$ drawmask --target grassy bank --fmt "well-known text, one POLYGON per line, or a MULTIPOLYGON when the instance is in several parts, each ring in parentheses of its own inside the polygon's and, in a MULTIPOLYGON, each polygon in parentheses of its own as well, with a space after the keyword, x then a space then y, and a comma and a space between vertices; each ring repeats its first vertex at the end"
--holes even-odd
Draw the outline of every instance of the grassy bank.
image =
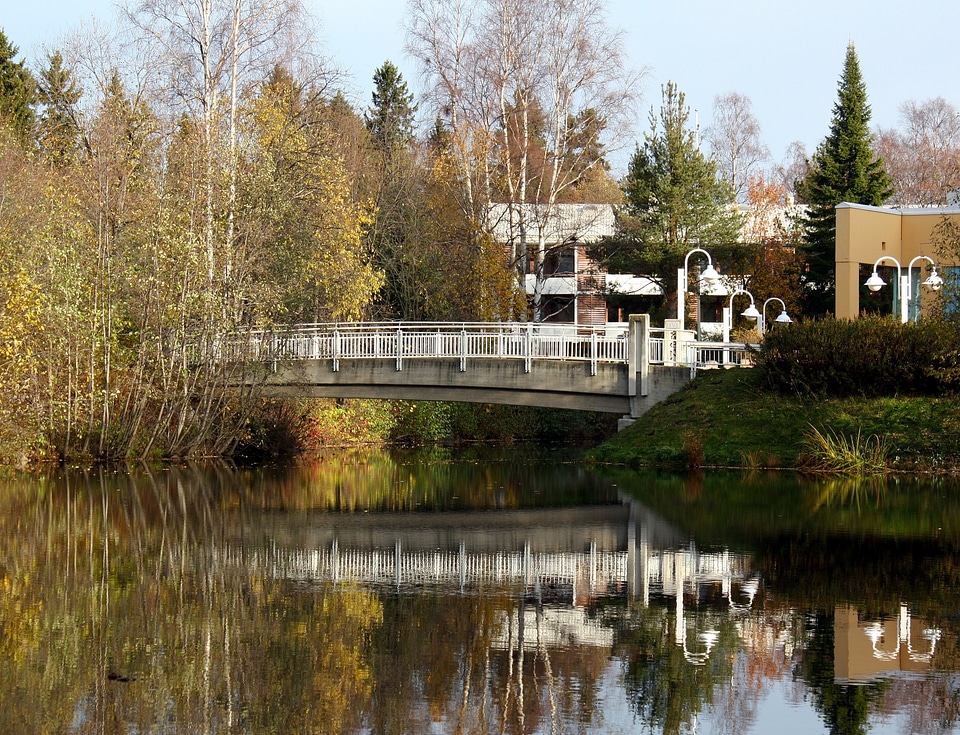
POLYGON ((706 370, 681 391, 649 411, 633 425, 588 453, 591 461, 641 467, 765 467, 818 469, 856 474, 873 472, 872 462, 894 471, 952 471, 960 468, 960 400, 920 397, 819 399, 784 396, 766 387, 760 369, 706 370))

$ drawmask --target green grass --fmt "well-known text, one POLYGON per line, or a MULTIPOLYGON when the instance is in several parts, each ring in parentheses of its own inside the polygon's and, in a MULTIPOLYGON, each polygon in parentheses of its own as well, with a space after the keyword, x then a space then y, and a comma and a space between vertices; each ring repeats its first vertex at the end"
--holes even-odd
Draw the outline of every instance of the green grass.
POLYGON ((821 470, 865 475, 878 470, 878 463, 887 469, 905 471, 943 471, 960 469, 960 401, 950 398, 817 399, 781 395, 767 388, 758 369, 706 370, 680 392, 650 410, 634 424, 587 454, 587 460, 638 467, 686 468, 700 466, 715 467, 811 469, 819 466, 821 470), (831 469, 826 461, 832 452, 839 464, 831 469), (815 431, 828 443, 818 442, 811 432, 815 431))

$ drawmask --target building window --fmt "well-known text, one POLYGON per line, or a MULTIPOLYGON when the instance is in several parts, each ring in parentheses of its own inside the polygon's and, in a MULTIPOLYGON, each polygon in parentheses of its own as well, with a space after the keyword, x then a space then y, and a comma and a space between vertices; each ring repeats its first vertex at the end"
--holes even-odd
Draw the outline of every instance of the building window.
POLYGON ((575 249, 571 247, 560 249, 556 249, 551 251, 546 254, 544 262, 544 276, 550 276, 563 274, 566 275, 575 273, 575 249))
POLYGON ((563 323, 571 323, 575 321, 575 299, 571 296, 553 296, 549 297, 544 297, 541 304, 542 321, 546 322, 563 323))

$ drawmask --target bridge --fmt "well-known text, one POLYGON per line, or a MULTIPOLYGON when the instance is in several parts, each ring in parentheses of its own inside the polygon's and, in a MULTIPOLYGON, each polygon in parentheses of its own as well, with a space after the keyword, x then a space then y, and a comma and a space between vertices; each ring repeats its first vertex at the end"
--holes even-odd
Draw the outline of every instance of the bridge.
POLYGON ((439 323, 405 322, 305 325, 269 333, 254 333, 220 345, 226 356, 251 358, 270 367, 259 384, 267 396, 318 397, 453 401, 535 406, 616 413, 631 421, 687 383, 702 368, 750 365, 752 352, 746 344, 695 341, 691 331, 650 328, 649 315, 632 315, 629 323, 596 326, 546 323, 439 323))

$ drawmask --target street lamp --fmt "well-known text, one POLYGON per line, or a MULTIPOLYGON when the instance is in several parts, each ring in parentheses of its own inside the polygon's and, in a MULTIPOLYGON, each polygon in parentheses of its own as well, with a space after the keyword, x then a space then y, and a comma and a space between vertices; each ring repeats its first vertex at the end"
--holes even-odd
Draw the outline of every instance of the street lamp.
POLYGON ((761 314, 756 308, 753 295, 745 289, 737 289, 730 294, 729 307, 724 310, 724 342, 729 342, 733 324, 733 302, 735 297, 740 294, 744 294, 750 297, 750 305, 740 315, 750 320, 756 320, 762 318, 761 314))
MULTIPOLYGON (((912 295, 912 280, 910 274, 915 262, 922 259, 927 260, 930 264, 932 272, 921 284, 927 286, 934 291, 939 291, 943 284, 943 280, 937 272, 935 262, 927 256, 922 255, 918 255, 911 260, 907 268, 908 302, 912 295)), ((920 302, 918 298, 917 308, 916 312, 919 317, 920 312, 920 302)))
POLYGON ((874 293, 887 284, 878 274, 877 268, 882 261, 888 260, 896 264, 898 275, 898 282, 900 286, 900 315, 902 323, 907 323, 909 319, 908 305, 911 298, 911 281, 910 272, 916 261, 923 259, 929 261, 932 267, 932 274, 921 283, 935 291, 940 289, 943 283, 942 278, 937 274, 935 262, 927 256, 920 255, 913 258, 908 265, 906 275, 904 275, 902 266, 897 259, 891 256, 881 256, 873 266, 873 272, 864 285, 874 293))
POLYGON ((787 313, 785 303, 783 300, 777 297, 771 297, 765 301, 761 310, 760 332, 764 334, 767 325, 766 310, 767 305, 772 301, 778 301, 781 305, 781 313, 776 317, 775 322, 783 324, 792 323, 792 320, 787 313))
MULTIPOLYGON (((683 268, 678 269, 678 295, 677 316, 680 331, 684 330, 685 322, 685 296, 687 292, 689 260, 691 256, 696 253, 704 254, 707 260, 707 266, 700 274, 699 281, 706 286, 706 295, 715 296, 726 296, 728 292, 720 280, 720 275, 714 268, 710 254, 702 248, 694 248, 686 254, 683 268)), ((698 295, 704 292, 698 285, 698 295)))

